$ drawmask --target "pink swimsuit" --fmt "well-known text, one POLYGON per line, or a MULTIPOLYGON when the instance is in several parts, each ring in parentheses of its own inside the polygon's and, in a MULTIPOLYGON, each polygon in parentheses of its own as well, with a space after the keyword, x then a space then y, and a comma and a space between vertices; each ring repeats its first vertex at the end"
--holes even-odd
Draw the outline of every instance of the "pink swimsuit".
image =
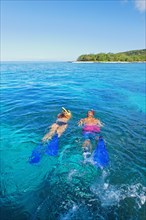
POLYGON ((83 131, 90 132, 95 132, 99 133, 100 131, 100 127, 99 127, 96 125, 86 125, 83 127, 83 131))

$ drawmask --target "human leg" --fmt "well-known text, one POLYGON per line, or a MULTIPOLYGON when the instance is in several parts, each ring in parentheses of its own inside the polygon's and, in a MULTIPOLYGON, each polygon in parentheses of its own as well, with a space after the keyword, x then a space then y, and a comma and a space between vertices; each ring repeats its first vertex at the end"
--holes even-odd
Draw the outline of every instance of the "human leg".
POLYGON ((52 136, 56 133, 58 126, 55 122, 54 125, 53 123, 48 133, 43 137, 42 141, 44 142, 52 138, 52 136))
POLYGON ((92 145, 90 139, 90 132, 88 132, 84 131, 83 134, 84 141, 82 146, 84 151, 90 151, 91 153, 92 149, 92 145))
POLYGON ((59 138, 66 129, 67 128, 67 124, 59 126, 58 125, 57 132, 59 138))
POLYGON ((84 151, 88 151, 88 149, 91 153, 92 149, 92 145, 90 139, 88 139, 84 141, 82 146, 84 151))

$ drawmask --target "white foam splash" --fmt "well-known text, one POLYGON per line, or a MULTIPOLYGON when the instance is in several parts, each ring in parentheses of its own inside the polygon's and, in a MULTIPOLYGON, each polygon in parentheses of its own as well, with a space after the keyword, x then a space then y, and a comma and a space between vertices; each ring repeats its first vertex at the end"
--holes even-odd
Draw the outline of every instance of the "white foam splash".
POLYGON ((73 217, 74 213, 78 210, 79 207, 75 204, 74 205, 73 203, 72 208, 69 209, 67 213, 62 216, 61 216, 60 220, 69 220, 73 217))
POLYGON ((90 190, 99 197, 102 206, 110 206, 119 204, 120 201, 125 199, 126 198, 135 198, 135 201, 138 206, 138 208, 142 208, 140 207, 145 204, 146 200, 146 187, 145 187, 141 184, 140 183, 128 186, 128 185, 123 184, 119 186, 109 185, 111 184, 104 182, 106 183, 101 184, 101 181, 99 185, 99 182, 97 185, 97 183, 91 186, 90 190))
POLYGON ((71 169, 68 175, 68 178, 66 178, 70 181, 71 181, 73 176, 77 173, 77 170, 76 169, 72 169, 72 171, 71 169))

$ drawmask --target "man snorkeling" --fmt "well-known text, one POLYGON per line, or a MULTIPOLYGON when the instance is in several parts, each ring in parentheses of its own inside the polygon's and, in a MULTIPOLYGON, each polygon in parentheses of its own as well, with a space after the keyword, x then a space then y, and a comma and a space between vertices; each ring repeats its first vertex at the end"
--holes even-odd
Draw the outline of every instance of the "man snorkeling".
POLYGON ((68 125, 68 123, 67 123, 70 119, 72 116, 71 112, 68 110, 66 110, 63 106, 62 108, 62 112, 59 114, 58 114, 56 122, 52 124, 48 133, 43 137, 42 141, 45 142, 52 138, 55 134, 59 134, 58 135, 59 138, 66 129, 68 125))
POLYGON ((87 113, 87 117, 83 119, 81 119, 78 123, 79 126, 82 126, 82 130, 84 139, 83 148, 84 152, 89 151, 91 152, 92 150, 92 146, 91 141, 92 139, 97 140, 98 140, 98 139, 100 132, 100 128, 101 126, 102 128, 103 124, 100 120, 95 118, 94 115, 94 110, 89 110, 87 113))

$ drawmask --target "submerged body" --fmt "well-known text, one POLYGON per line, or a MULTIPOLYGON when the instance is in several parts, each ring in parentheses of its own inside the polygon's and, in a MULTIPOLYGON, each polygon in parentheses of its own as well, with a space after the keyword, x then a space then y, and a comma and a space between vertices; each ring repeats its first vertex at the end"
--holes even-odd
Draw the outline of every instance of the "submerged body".
POLYGON ((84 151, 87 151, 85 150, 89 149, 91 153, 92 149, 91 139, 99 140, 98 139, 98 138, 100 131, 100 127, 104 126, 103 125, 100 120, 95 118, 94 115, 94 111, 92 110, 93 111, 88 111, 87 113, 87 117, 83 119, 80 120, 78 124, 80 126, 82 126, 82 130, 84 139, 83 147, 82 145, 84 151))
POLYGON ((83 149, 84 163, 89 162, 93 164, 98 167, 102 168, 108 165, 109 159, 108 152, 107 152, 104 140, 101 135, 100 133, 100 129, 103 125, 103 124, 100 120, 95 118, 94 116, 94 112, 93 110, 87 112, 87 117, 83 119, 80 120, 78 124, 80 126, 82 126, 82 131, 84 139, 83 146, 82 144, 83 149), (91 140, 95 140, 96 141, 96 145, 95 149, 92 154, 92 157, 91 155, 92 149, 92 145, 91 140), (98 144, 97 142, 98 140, 98 144))
POLYGON ((64 107, 63 110, 60 114, 58 114, 56 122, 52 124, 48 133, 43 137, 42 141, 44 142, 50 139, 56 134, 58 135, 59 138, 66 129, 68 125, 68 121, 70 120, 71 116, 72 116, 70 111, 69 110, 67 111, 64 107))
POLYGON ((58 139, 66 129, 68 125, 67 123, 68 121, 71 117, 71 112, 66 110, 65 108, 61 108, 64 110, 58 115, 56 122, 57 123, 52 124, 50 129, 48 133, 44 136, 41 143, 33 150, 31 155, 29 159, 29 163, 34 164, 38 163, 41 159, 41 158, 44 153, 51 156, 56 156, 58 153, 58 139))

